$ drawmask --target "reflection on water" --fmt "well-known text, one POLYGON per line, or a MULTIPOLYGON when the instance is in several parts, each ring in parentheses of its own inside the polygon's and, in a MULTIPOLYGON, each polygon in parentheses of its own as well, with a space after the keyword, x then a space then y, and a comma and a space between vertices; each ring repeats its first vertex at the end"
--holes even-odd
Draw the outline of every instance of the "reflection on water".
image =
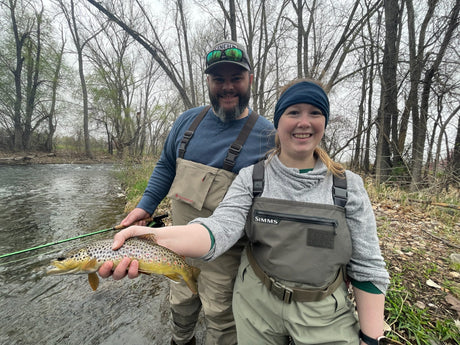
MULTIPOLYGON (((103 237, 110 238, 115 233, 109 232, 0 259, 0 344, 124 344, 137 345, 166 343, 168 338, 167 323, 168 302, 167 297, 167 282, 162 278, 155 276, 132 280, 127 279, 116 282, 111 279, 102 280, 97 292, 93 292, 87 283, 86 276, 79 275, 57 276, 45 276, 44 271, 50 260, 56 258, 58 251, 103 237)), ((124 217, 123 210, 125 201, 120 186, 113 173, 117 169, 110 165, 64 165, 0 166, 0 255, 112 227, 124 217)))
MULTIPOLYGON (((121 189, 113 174, 115 168, 110 165, 76 165, 65 164, 57 165, 0 166, 0 233, 0 253, 5 254, 47 243, 61 240, 97 230, 100 227, 110 227, 122 218, 124 200, 121 193, 121 189)), ((16 259, 38 254, 33 252, 12 257, 16 259)))

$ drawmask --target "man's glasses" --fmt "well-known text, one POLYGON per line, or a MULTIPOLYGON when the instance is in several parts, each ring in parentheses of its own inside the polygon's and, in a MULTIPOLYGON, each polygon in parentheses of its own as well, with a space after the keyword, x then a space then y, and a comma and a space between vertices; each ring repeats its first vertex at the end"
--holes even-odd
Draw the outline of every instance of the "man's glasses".
POLYGON ((237 48, 228 48, 224 50, 214 50, 208 53, 207 57, 206 58, 206 62, 208 66, 218 61, 223 60, 227 60, 236 62, 240 62, 243 61, 243 51, 237 48))

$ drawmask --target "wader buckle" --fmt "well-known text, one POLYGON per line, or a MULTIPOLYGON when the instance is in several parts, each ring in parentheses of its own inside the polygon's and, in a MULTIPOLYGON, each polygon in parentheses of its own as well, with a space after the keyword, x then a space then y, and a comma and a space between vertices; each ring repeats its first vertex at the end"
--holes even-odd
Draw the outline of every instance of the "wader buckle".
POLYGON ((271 284, 270 291, 277 297, 281 300, 286 303, 290 303, 292 299, 293 294, 293 290, 289 288, 277 281, 271 277, 270 278, 271 284))

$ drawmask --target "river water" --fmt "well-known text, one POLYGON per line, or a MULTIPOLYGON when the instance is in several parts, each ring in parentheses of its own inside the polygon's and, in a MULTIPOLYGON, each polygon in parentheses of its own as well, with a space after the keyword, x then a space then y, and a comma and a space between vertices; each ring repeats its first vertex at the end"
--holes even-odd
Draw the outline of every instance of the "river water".
MULTIPOLYGON (((169 302, 167 297, 168 283, 164 277, 154 275, 118 281, 102 279, 97 291, 93 292, 88 283, 86 275, 46 276, 45 272, 49 262, 61 252, 96 239, 113 237, 112 231, 15 255, 0 259, 0 344, 104 344, 123 345, 168 344, 170 339, 168 325, 169 302)), ((114 175, 115 167, 111 165, 80 165, 74 164, 38 165, 0 166, 0 255, 14 252, 44 244, 58 241, 114 226, 124 217, 123 210, 125 201, 120 184, 114 175)))

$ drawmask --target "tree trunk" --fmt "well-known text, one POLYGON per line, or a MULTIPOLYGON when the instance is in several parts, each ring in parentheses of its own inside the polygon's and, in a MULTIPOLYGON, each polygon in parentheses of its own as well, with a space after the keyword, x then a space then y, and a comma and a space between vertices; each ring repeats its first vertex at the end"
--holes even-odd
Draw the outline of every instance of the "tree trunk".
POLYGON ((84 139, 85 155, 89 158, 93 157, 91 152, 89 128, 89 115, 88 98, 88 94, 85 76, 84 72, 83 53, 83 48, 84 44, 80 41, 79 31, 75 14, 75 7, 74 0, 70 0, 70 13, 63 1, 64 0, 59 0, 60 5, 62 10, 63 11, 67 21, 77 52, 78 70, 81 87, 82 94, 83 110, 83 133, 84 139))
POLYGON ((195 93, 195 88, 193 75, 192 60, 190 52, 188 37, 187 26, 184 14, 183 7, 183 0, 178 0, 177 3, 180 16, 184 39, 184 43, 183 45, 185 49, 186 57, 186 62, 188 70, 188 74, 189 78, 191 94, 191 101, 193 106, 197 106, 197 101, 195 93))
POLYGON ((36 14, 37 24, 36 37, 36 41, 33 45, 30 40, 27 49, 27 53, 28 57, 27 61, 27 78, 26 97, 25 116, 23 138, 23 145, 26 150, 30 150, 32 131, 32 118, 34 114, 37 91, 39 83, 39 74, 41 54, 41 29, 43 9, 42 7, 42 12, 36 14))
POLYGON ((460 178, 460 115, 456 118, 458 119, 457 124, 457 133, 454 146, 452 158, 450 161, 451 169, 453 173, 453 174, 456 178, 460 178))
POLYGON ((53 149, 53 140, 56 128, 55 121, 56 104, 57 94, 57 90, 59 82, 59 78, 63 59, 65 44, 64 38, 60 51, 57 56, 57 60, 56 67, 54 75, 52 82, 52 97, 50 109, 48 113, 48 131, 49 129, 48 137, 46 143, 46 150, 51 153, 53 149))
POLYGON ((15 41, 16 55, 16 65, 12 72, 14 76, 15 90, 14 110, 13 121, 14 131, 13 148, 15 151, 19 151, 23 150, 23 138, 22 117, 21 113, 22 103, 22 85, 21 81, 24 59, 22 55, 22 51, 25 41, 29 37, 29 33, 27 32, 20 34, 17 22, 16 21, 16 1, 11 0, 9 1, 13 33, 15 41))
POLYGON ((454 31, 456 30, 459 24, 458 20, 460 8, 460 0, 456 0, 456 4, 452 10, 445 35, 442 41, 439 52, 437 53, 432 65, 427 71, 423 80, 423 86, 421 98, 420 113, 420 120, 418 123, 418 132, 413 141, 413 170, 411 186, 411 190, 414 191, 418 189, 418 185, 421 183, 422 177, 423 158, 425 145, 430 98, 431 89, 434 77, 438 70, 448 46, 453 36, 454 31))
POLYGON ((391 170, 391 152, 390 148, 391 126, 392 117, 398 113, 397 102, 397 84, 396 77, 398 57, 397 44, 397 39, 398 25, 400 14, 397 0, 389 0, 384 2, 385 16, 385 26, 386 30, 385 39, 385 44, 382 68, 382 88, 381 105, 379 110, 377 154, 376 161, 376 178, 378 183, 385 180, 390 176, 391 170))

